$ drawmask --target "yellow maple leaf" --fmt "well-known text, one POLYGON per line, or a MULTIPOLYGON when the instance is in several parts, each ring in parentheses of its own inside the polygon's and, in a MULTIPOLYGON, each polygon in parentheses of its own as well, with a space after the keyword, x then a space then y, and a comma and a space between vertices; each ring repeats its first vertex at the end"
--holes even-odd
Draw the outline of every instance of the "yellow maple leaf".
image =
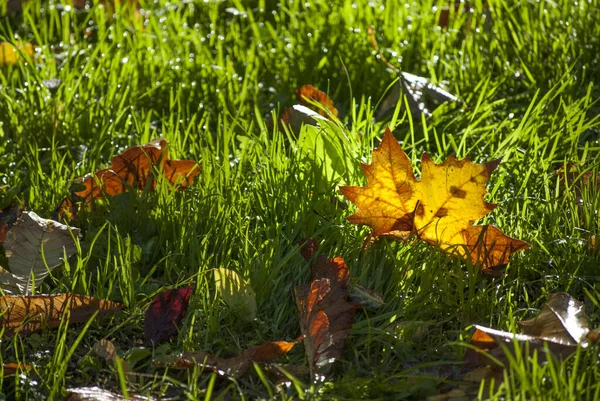
POLYGON ((358 207, 358 211, 347 219, 353 223, 372 227, 372 237, 389 236, 403 241, 413 234, 420 239, 438 246, 447 252, 469 258, 483 270, 493 269, 507 264, 511 253, 530 247, 526 242, 507 236, 494 226, 476 226, 472 224, 495 209, 496 205, 486 202, 483 198, 486 193, 485 184, 501 160, 497 160, 483 164, 472 163, 468 158, 457 160, 453 155, 437 166, 425 152, 422 158, 422 168, 421 181, 415 178, 410 161, 388 128, 380 146, 374 150, 371 165, 361 165, 368 181, 367 187, 347 186, 340 188, 341 192, 358 207))

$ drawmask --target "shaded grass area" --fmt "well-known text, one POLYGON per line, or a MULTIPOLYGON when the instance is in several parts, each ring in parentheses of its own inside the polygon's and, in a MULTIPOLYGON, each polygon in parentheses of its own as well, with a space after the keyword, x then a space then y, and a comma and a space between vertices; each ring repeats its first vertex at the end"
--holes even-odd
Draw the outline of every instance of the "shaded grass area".
MULTIPOLYGON (((170 157, 198 160, 203 170, 193 188, 175 193, 161 180, 155 192, 128 193, 108 200, 76 223, 84 232, 77 255, 42 283, 40 293, 78 292, 123 302, 128 308, 116 317, 92 322, 84 332, 81 326, 44 331, 25 338, 2 339, 1 360, 34 364, 32 374, 0 378, 6 398, 60 398, 68 387, 96 385, 118 391, 126 386, 130 393, 221 399, 424 399, 456 379, 472 323, 516 331, 516 321, 533 316, 552 292, 565 291, 584 301, 594 326, 600 321, 600 255, 587 245, 592 234, 598 235, 600 199, 596 186, 585 187, 581 197, 554 172, 569 161, 597 174, 600 163, 599 91, 600 61, 600 3, 477 1, 450 10, 450 25, 443 29, 437 26, 445 1, 436 5, 387 1, 241 2, 145 2, 140 18, 124 7, 115 19, 99 5, 80 11, 59 2, 29 1, 22 14, 3 18, 0 36, 5 41, 27 40, 39 46, 34 61, 0 68, 0 185, 8 185, 3 202, 13 193, 36 213, 49 218, 69 190, 72 179, 105 166, 118 151, 162 135, 170 144, 170 157), (477 161, 504 160, 490 181, 488 201, 500 204, 484 221, 534 245, 513 257, 502 278, 483 277, 472 268, 425 244, 379 241, 365 251, 362 244, 369 231, 345 221, 352 209, 336 188, 341 184, 361 185, 365 180, 358 163, 367 161, 389 123, 418 171, 423 150, 438 162, 453 153, 477 161), (225 356, 267 340, 294 339, 299 332, 292 287, 307 281, 310 268, 297 251, 300 237, 317 237, 325 254, 344 257, 351 269, 351 280, 382 292, 387 302, 381 311, 358 313, 343 357, 325 383, 276 386, 253 375, 236 381, 204 374, 153 368, 152 357, 201 348, 225 356), (376 56, 366 33, 372 25, 384 56, 400 69, 442 83, 465 102, 464 106, 443 105, 428 119, 404 114, 376 123, 373 111, 397 76, 376 56), (153 296, 164 289, 195 284, 191 307, 177 340, 154 349, 143 344, 143 314, 153 296), (344 125, 324 124, 321 129, 307 127, 299 134, 279 130, 271 119, 294 102, 294 90, 309 83, 331 94, 344 125), (257 294, 258 319, 243 324, 216 296, 211 268, 231 267, 247 278, 257 294), (139 374, 124 384, 115 371, 91 353, 94 342, 107 336, 139 374), (311 145, 313 138, 328 138, 335 150, 317 151, 311 145), (63 83, 50 91, 42 81, 57 78, 63 83)), ((599 391, 598 349, 584 349, 565 362, 541 363, 523 356, 507 365, 504 384, 494 394, 480 393, 482 398, 596 399, 599 391)), ((288 363, 305 363, 301 346, 290 354, 288 363)))

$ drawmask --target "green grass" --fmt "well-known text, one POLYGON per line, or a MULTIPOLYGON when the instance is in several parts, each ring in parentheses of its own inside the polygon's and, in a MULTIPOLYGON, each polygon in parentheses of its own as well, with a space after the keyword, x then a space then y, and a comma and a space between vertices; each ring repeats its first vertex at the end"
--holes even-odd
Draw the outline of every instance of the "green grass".
MULTIPOLYGON (((555 171, 570 161, 597 174, 600 163, 600 24, 599 1, 472 1, 470 13, 451 11, 449 28, 437 27, 441 6, 447 3, 350 0, 328 1, 145 1, 143 18, 136 20, 126 8, 115 19, 97 5, 85 11, 60 6, 61 2, 31 0, 20 15, 2 17, 0 40, 33 42, 38 48, 34 62, 0 67, 0 177, 2 207, 15 196, 30 209, 48 219, 68 192, 72 179, 106 166, 117 152, 160 136, 169 142, 170 157, 198 160, 203 169, 192 189, 175 193, 161 180, 156 191, 132 192, 109 199, 76 223, 84 232, 78 253, 42 283, 39 293, 77 292, 123 302, 127 308, 118 315, 77 326, 41 331, 24 338, 2 338, 0 355, 3 362, 21 361, 35 366, 27 375, 0 377, 0 393, 7 399, 61 399, 69 387, 97 386, 119 392, 199 399, 425 399, 459 378, 460 364, 474 323, 515 331, 516 321, 534 316, 552 292, 565 291, 583 301, 594 326, 600 323, 600 255, 585 244, 592 234, 599 234, 600 193, 594 186, 583 191, 583 205, 578 207, 575 190, 563 184, 555 171), (362 185, 365 180, 358 163, 367 161, 389 123, 418 171, 423 150, 438 162, 453 153, 480 162, 503 158, 490 182, 488 200, 500 205, 482 222, 495 224, 507 234, 528 241, 533 247, 513 256, 504 276, 490 279, 428 245, 381 240, 363 251, 367 229, 347 223, 353 208, 337 191, 340 184, 362 185), (317 237, 325 254, 345 257, 353 280, 383 293, 387 304, 379 311, 359 312, 342 356, 325 382, 311 385, 305 378, 283 387, 254 374, 237 380, 153 367, 150 359, 187 350, 206 350, 225 356, 268 340, 294 339, 300 334, 292 286, 307 282, 310 268, 297 250, 300 237, 317 237), (443 105, 427 120, 400 113, 396 119, 374 122, 374 110, 397 75, 376 57, 366 33, 372 25, 384 56, 399 68, 443 84, 465 102, 465 106, 443 105), (176 340, 153 350, 143 343, 143 314, 153 296, 167 288, 195 284, 190 309, 176 340), (273 128, 270 118, 294 103, 294 90, 307 83, 329 92, 340 112, 343 126, 325 123, 321 129, 305 128, 300 136, 273 128), (212 269, 223 266, 240 272, 257 292, 258 318, 246 324, 231 314, 215 292, 212 269), (137 375, 127 377, 93 355, 91 346, 102 337, 112 340, 137 375), (326 151, 313 151, 315 138, 324 138, 334 145, 326 151), (55 77, 63 82, 53 93, 41 81, 55 77)), ((600 399, 600 367, 597 348, 591 347, 563 361, 539 362, 522 354, 506 366, 504 383, 494 392, 480 391, 483 399, 600 399)), ((290 353, 287 363, 305 364, 301 346, 290 353)))

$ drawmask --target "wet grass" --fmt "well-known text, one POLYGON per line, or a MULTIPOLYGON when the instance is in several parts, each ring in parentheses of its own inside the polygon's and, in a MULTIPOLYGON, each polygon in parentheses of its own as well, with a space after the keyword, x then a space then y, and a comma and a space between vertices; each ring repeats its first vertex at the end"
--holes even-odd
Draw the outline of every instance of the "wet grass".
MULTIPOLYGON (((125 7, 112 16, 100 4, 81 11, 58 2, 29 1, 21 14, 2 17, 0 39, 35 43, 34 60, 0 68, 0 162, 1 208, 14 197, 47 219, 68 192, 72 179, 106 166, 118 151, 160 136, 168 140, 170 157, 198 160, 203 172, 189 191, 173 193, 163 181, 154 192, 127 193, 108 200, 76 223, 84 232, 78 253, 40 285, 39 293, 77 292, 124 302, 126 311, 90 324, 42 331, 23 338, 2 338, 0 355, 3 362, 23 361, 35 367, 25 375, 0 377, 0 392, 7 399, 61 399, 68 387, 97 386, 119 392, 198 399, 422 399, 449 388, 458 375, 472 323, 515 331, 516 321, 533 316, 552 292, 565 291, 583 301, 595 327, 600 323, 600 254, 587 245, 592 235, 598 235, 600 199, 596 186, 586 187, 580 197, 555 171, 570 162, 596 174, 600 165, 599 83, 600 67, 600 4, 596 1, 521 2, 477 1, 451 9, 448 28, 437 26, 444 6, 388 1, 248 1, 146 1, 140 17, 125 7), (347 223, 353 207, 339 194, 338 185, 365 183, 358 163, 367 161, 389 123, 418 170, 423 150, 438 162, 453 153, 480 162, 502 157, 502 163, 490 181, 488 201, 500 204, 484 221, 530 243, 532 248, 514 256, 502 277, 488 278, 430 246, 382 241, 363 251, 367 229, 347 223), (353 281, 382 292, 387 304, 379 311, 359 312, 341 359, 324 383, 310 384, 307 378, 282 386, 254 374, 234 380, 195 371, 183 372, 152 367, 151 358, 188 350, 206 350, 226 356, 267 340, 294 339, 299 333, 292 287, 308 279, 309 267, 297 251, 300 237, 317 237, 325 254, 346 258, 353 281), (428 118, 401 113, 379 122, 373 119, 374 111, 397 75, 376 57, 366 31, 373 25, 383 55, 402 70, 442 83, 464 101, 464 106, 443 105, 428 118), (143 315, 153 296, 167 288, 195 284, 191 307, 177 339, 154 349, 143 343, 143 315), (323 124, 322 129, 306 128, 300 135, 279 131, 271 119, 294 102, 294 91, 306 83, 328 92, 338 107, 343 125, 323 124), (247 324, 232 316, 215 292, 211 269, 229 267, 244 275, 257 293, 258 318, 247 324), (136 374, 127 377, 92 354, 91 347, 101 338, 110 338, 136 374), (326 137, 336 146, 315 152, 310 140, 326 137), (60 78, 60 87, 50 90, 43 82, 60 78)), ((491 392, 483 386, 479 394, 483 399, 597 399, 600 388, 598 349, 583 349, 565 361, 540 362, 525 355, 506 365, 504 384, 491 392)), ((289 355, 288 363, 306 363, 301 346, 289 355)))

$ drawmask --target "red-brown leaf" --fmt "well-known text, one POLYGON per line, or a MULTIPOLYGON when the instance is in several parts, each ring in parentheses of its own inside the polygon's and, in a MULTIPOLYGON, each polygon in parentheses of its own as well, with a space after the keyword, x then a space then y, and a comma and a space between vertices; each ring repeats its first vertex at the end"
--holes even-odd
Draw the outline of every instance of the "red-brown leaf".
POLYGON ((157 344, 169 340, 178 334, 178 327, 181 322, 187 313, 190 297, 193 291, 193 287, 189 286, 181 288, 169 290, 163 292, 154 298, 145 315, 144 330, 146 339, 152 343, 157 344))

